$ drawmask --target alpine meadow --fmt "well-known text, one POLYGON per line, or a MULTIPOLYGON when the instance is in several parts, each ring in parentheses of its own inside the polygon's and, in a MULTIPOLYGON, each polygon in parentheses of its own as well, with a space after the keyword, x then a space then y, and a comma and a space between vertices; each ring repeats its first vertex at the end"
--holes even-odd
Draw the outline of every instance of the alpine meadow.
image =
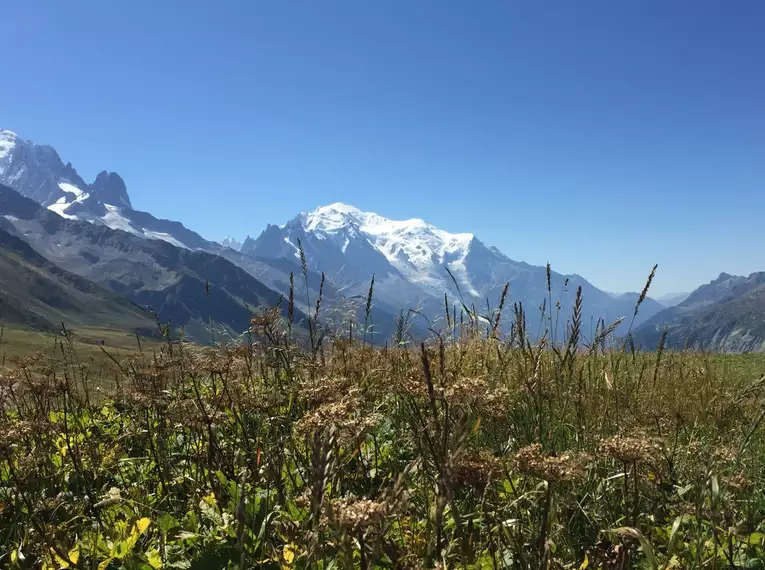
POLYGON ((765 171, 765 4, 760 0, 551 2, 427 0, 276 2, 261 0, 130 2, 27 0, 2 6, 5 88, 0 89, 0 569, 19 570, 765 570, 765 239, 762 229, 765 171))

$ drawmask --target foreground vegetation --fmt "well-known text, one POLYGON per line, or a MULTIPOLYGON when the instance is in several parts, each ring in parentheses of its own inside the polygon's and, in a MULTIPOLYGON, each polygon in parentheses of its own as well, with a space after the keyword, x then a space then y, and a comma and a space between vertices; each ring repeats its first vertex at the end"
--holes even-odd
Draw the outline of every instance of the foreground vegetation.
POLYGON ((469 314, 445 321, 426 345, 409 344, 403 316, 397 334, 385 348, 371 347, 363 336, 320 337, 315 314, 308 345, 300 349, 276 309, 255 317, 245 341, 227 346, 197 347, 169 340, 123 358, 104 352, 113 367, 113 383, 93 382, 89 359, 78 358, 75 341, 66 333, 50 351, 8 357, 0 385, 0 545, 0 565, 22 568, 386 568, 761 568, 765 559, 765 441, 760 424, 765 414, 765 362, 759 355, 717 356, 662 351, 647 355, 631 350, 629 343, 609 345, 610 327, 602 326, 586 341, 575 311, 564 340, 527 340, 522 307, 508 329, 499 325, 503 303, 483 320, 469 314))

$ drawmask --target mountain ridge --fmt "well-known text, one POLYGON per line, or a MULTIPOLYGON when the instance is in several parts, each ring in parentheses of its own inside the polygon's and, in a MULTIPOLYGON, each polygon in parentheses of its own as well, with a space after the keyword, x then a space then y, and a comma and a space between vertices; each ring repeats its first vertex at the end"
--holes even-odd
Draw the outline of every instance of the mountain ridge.
POLYGON ((149 239, 160 239, 188 249, 206 249, 217 245, 189 229, 179 222, 157 218, 149 213, 133 209, 124 180, 115 172, 101 171, 91 184, 86 183, 69 162, 65 164, 54 148, 48 145, 39 145, 23 139, 11 131, 0 128, 0 182, 65 218, 83 220, 121 230, 149 239))
POLYGON ((736 276, 723 272, 716 278, 694 290, 680 303, 656 314, 636 329, 634 337, 637 343, 647 349, 655 348, 666 328, 666 347, 680 349, 688 347, 696 349, 732 352, 765 351, 765 272, 756 272, 746 276, 736 276))
MULTIPOLYGON (((235 266, 278 287, 281 294, 286 295, 284 273, 274 280, 269 276, 275 264, 268 260, 287 259, 301 266, 300 243, 309 270, 327 276, 327 306, 344 304, 343 299, 366 298, 374 275, 374 300, 391 319, 401 310, 415 309, 429 320, 443 318, 445 303, 482 307, 488 302, 497 303, 507 282, 511 285, 509 301, 524 306, 527 312, 547 303, 560 302, 554 309, 564 316, 554 336, 565 334, 565 321, 573 309, 577 288, 581 286, 584 300, 584 318, 593 322, 600 319, 610 322, 630 315, 634 308, 631 299, 614 299, 577 274, 565 275, 550 270, 550 291, 547 287, 548 269, 511 259, 494 246, 484 244, 472 233, 449 233, 420 219, 394 220, 339 202, 301 213, 281 226, 270 224, 254 239, 248 236, 241 244, 230 238, 222 244, 206 240, 179 222, 159 220, 150 214, 132 209, 125 183, 117 174, 104 171, 88 186, 69 163, 65 165, 53 148, 25 141, 9 131, 0 132, 0 183, 7 182, 22 194, 31 197, 62 219, 85 222, 127 232, 145 240, 166 242, 176 247, 205 252, 226 259, 235 266)), ((651 299, 645 299, 638 322, 663 308, 651 299)), ((558 317, 547 319, 550 327, 559 321, 558 317)), ((95 260, 98 254, 87 252, 95 260)), ((616 332, 624 332, 625 323, 616 332)))
POLYGON ((69 326, 92 325, 132 331, 144 336, 152 333, 155 324, 149 313, 138 304, 131 302, 84 278, 62 269, 40 255, 24 240, 8 231, 8 227, 0 227, 0 315, 3 324, 13 323, 44 330, 58 330, 62 322, 69 326))
MULTIPOLYGON (((204 342, 209 336, 206 326, 211 319, 235 335, 247 329, 252 308, 277 306, 282 297, 243 269, 224 258, 204 251, 194 251, 176 246, 164 240, 147 240, 131 233, 84 221, 64 218, 0 183, 0 219, 40 255, 60 268, 98 284, 142 306, 150 306, 162 322, 185 327, 191 336, 204 342)), ((305 323, 305 314, 296 309, 297 323, 305 323)))
MULTIPOLYGON (((443 313, 444 294, 455 302, 460 298, 481 307, 487 300, 498 300, 506 282, 510 284, 510 300, 522 302, 526 307, 537 307, 549 299, 546 268, 512 260, 495 247, 484 244, 472 233, 449 233, 419 219, 397 221, 342 203, 336 203, 299 214, 282 225, 269 224, 257 238, 246 238, 241 253, 266 258, 300 258, 299 243, 311 269, 332 272, 339 285, 356 294, 364 294, 374 274, 376 295, 390 305, 424 308, 431 314, 443 313)), ((576 289, 581 284, 589 317, 611 321, 630 315, 634 309, 634 300, 630 298, 615 299, 578 275, 562 275, 551 270, 551 290, 567 312, 572 308, 576 289)), ((649 298, 641 309, 645 318, 664 308, 649 298)), ((624 322, 620 330, 627 330, 624 322)))

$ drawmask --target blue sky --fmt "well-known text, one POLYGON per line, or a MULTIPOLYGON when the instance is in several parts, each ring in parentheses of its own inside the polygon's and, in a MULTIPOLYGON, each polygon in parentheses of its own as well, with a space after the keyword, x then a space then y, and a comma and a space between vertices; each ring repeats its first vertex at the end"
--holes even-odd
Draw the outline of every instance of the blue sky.
POLYGON ((618 291, 640 289, 652 263, 660 263, 655 292, 689 290, 725 271, 740 274, 765 269, 765 3, 760 0, 523 1, 513 0, 260 1, 26 0, 3 4, 3 85, 0 89, 0 124, 27 138, 52 145, 90 181, 100 169, 116 170, 125 178, 134 206, 184 223, 209 238, 244 237, 323 204, 341 201, 394 218, 420 217, 449 231, 472 231, 513 258, 581 274, 603 289, 618 291))

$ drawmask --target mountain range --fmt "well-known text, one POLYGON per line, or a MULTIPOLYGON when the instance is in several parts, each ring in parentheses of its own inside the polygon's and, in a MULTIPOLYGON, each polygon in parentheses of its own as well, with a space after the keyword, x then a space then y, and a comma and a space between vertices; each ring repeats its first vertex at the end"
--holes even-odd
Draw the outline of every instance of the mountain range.
MULTIPOLYGON (((409 309, 418 310, 411 329, 423 335, 449 312, 467 307, 485 313, 498 303, 505 285, 509 283, 508 303, 522 307, 536 335, 549 328, 552 337, 563 338, 577 291, 581 286, 583 331, 587 338, 600 318, 607 324, 624 317, 615 334, 624 334, 630 331, 647 346, 656 340, 656 332, 668 326, 670 337, 680 342, 700 337, 723 338, 719 332, 688 332, 688 324, 702 308, 696 291, 672 308, 647 297, 632 323, 638 293, 612 294, 602 291, 577 274, 565 275, 513 259, 469 233, 449 233, 419 219, 396 221, 339 202, 300 214, 282 225, 268 225, 256 238, 248 237, 242 242, 230 236, 218 243, 204 238, 178 221, 160 219, 132 207, 125 182, 115 172, 101 171, 90 184, 51 147, 30 142, 5 129, 0 134, 0 229, 28 244, 34 253, 56 267, 87 280, 137 305, 150 307, 160 318, 182 327, 197 340, 209 338, 210 323, 233 336, 245 329, 253 307, 277 304, 290 293, 290 274, 308 295, 295 294, 299 320, 304 325, 321 290, 323 319, 337 327, 366 321, 365 304, 374 275, 372 322, 380 341, 393 331, 396 317, 409 309)), ((757 336, 729 332, 724 347, 745 349, 756 344, 757 336), (732 333, 748 340, 729 340, 732 333)), ((731 295, 703 305, 705 312, 732 299, 731 295)), ((729 313, 724 311, 712 321, 723 321, 729 313)), ((735 298, 744 286, 731 286, 735 298)))
MULTIPOLYGON (((391 307, 416 307, 429 316, 444 314, 444 296, 469 307, 483 308, 488 300, 496 306, 505 284, 509 283, 509 300, 524 306, 531 320, 536 309, 550 300, 561 303, 558 337, 562 335, 566 319, 571 313, 577 288, 582 287, 584 320, 590 331, 600 317, 609 323, 632 314, 637 299, 627 296, 613 297, 597 288, 579 275, 565 275, 550 271, 550 292, 547 288, 547 268, 513 260, 494 247, 486 245, 471 233, 449 233, 418 219, 394 221, 339 202, 297 216, 282 226, 270 225, 255 239, 247 238, 240 249, 241 253, 262 258, 300 258, 298 243, 302 246, 309 268, 326 270, 341 290, 351 295, 364 295, 368 288, 370 275, 375 275, 375 296, 391 307)), ((637 323, 661 310, 663 306, 647 298, 637 323)), ((628 327, 626 320, 618 330, 623 333, 628 327)), ((537 328, 551 328, 548 322, 537 328)))
POLYGON ((690 348, 700 350, 735 352, 765 351, 765 272, 757 272, 747 276, 734 276, 723 272, 714 280, 696 289, 682 302, 655 315, 636 330, 635 337, 639 344, 648 347, 656 347, 666 327, 667 333, 667 346, 677 349, 690 348))
POLYGON ((24 240, 0 228, 0 313, 4 324, 8 323, 28 326, 37 329, 54 331, 60 329, 62 323, 72 326, 84 325, 130 329, 145 335, 152 334, 155 323, 148 312, 105 288, 99 286, 86 279, 62 269, 41 256, 24 240))

